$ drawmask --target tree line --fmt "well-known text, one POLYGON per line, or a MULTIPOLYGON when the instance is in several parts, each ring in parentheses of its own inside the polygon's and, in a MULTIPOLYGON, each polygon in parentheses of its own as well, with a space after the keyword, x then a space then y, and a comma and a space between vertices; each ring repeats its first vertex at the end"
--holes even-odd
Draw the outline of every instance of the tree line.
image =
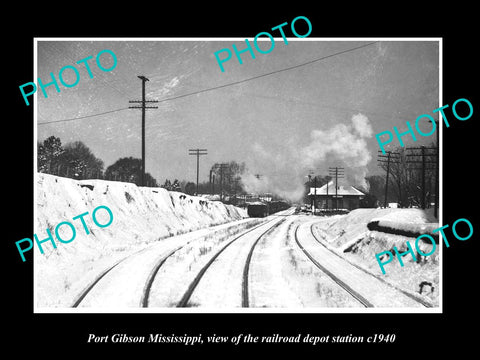
MULTIPOLYGON (((89 148, 82 141, 75 141, 62 145, 61 139, 54 136, 50 136, 42 142, 37 142, 37 171, 50 174, 79 180, 86 179, 101 179, 130 182, 140 185, 141 179, 141 159, 130 157, 120 158, 113 164, 104 169, 104 162, 95 156, 89 148)), ((156 179, 150 173, 146 173, 146 182, 147 186, 156 187, 158 186, 156 179)))
MULTIPOLYGON (((54 136, 50 136, 42 142, 37 141, 37 171, 40 172, 79 180, 86 179, 99 179, 128 182, 141 186, 141 159, 130 157, 124 157, 119 159, 114 163, 106 168, 103 161, 95 156, 91 150, 82 141, 75 141, 63 145, 60 138, 54 136)), ((222 191, 228 194, 241 193, 243 190, 239 180, 241 175, 245 170, 245 164, 232 161, 221 170, 219 164, 214 164, 211 168, 209 181, 199 183, 199 194, 218 194, 222 191)), ((145 175, 146 187, 162 187, 170 191, 182 191, 191 195, 196 194, 196 184, 192 182, 166 179, 161 185, 148 171, 145 175)))

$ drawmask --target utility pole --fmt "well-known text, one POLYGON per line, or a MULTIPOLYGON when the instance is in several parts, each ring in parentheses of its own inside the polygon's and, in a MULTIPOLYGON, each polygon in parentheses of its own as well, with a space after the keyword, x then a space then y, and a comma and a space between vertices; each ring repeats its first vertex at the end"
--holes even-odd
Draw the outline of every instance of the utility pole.
MULTIPOLYGON (((437 219, 438 218, 439 196, 439 162, 440 164, 439 158, 440 150, 439 146, 440 136, 440 131, 441 125, 439 121, 440 120, 435 120, 431 119, 430 122, 431 120, 435 123, 436 133, 436 161, 435 178, 434 182, 435 190, 435 200, 434 215, 437 219)), ((429 148, 432 149, 434 148, 429 148)))
MULTIPOLYGON (((338 177, 343 178, 344 174, 344 168, 342 167, 329 167, 329 175, 331 176, 335 176, 335 209, 337 212, 338 208, 338 177)), ((327 186, 328 188, 328 183, 327 186)))
POLYGON ((437 147, 436 167, 435 184, 435 199, 434 216, 438 219, 439 198, 439 165, 440 161, 439 158, 440 150, 439 145, 440 137, 439 132, 440 134, 439 121, 435 121, 437 128, 437 137, 436 135, 437 144, 436 149, 437 147))
POLYGON ((387 198, 388 192, 389 176, 390 168, 391 152, 389 151, 388 150, 387 167, 386 181, 385 188, 384 205, 384 208, 387 208, 387 198))
POLYGON ((136 101, 129 101, 129 103, 141 103, 141 106, 129 106, 129 108, 134 109, 142 109, 142 154, 141 177, 141 186, 145 186, 145 109, 158 109, 158 106, 146 106, 146 103, 159 103, 155 100, 145 100, 145 82, 149 80, 144 76, 138 76, 142 81, 142 100, 136 101))
POLYGON ((426 194, 425 175, 425 146, 421 146, 422 160, 422 197, 421 201, 422 209, 425 209, 426 207, 426 194))
POLYGON ((377 161, 381 164, 387 164, 386 175, 385 193, 384 198, 384 208, 387 208, 388 184, 389 185, 390 164, 393 163, 399 163, 400 159, 398 158, 400 155, 399 153, 390 151, 387 151, 387 155, 383 155, 381 151, 379 150, 378 158, 377 161))
MULTIPOLYGON (((406 151, 421 150, 421 154, 413 154, 415 153, 406 154, 407 160, 407 164, 416 163, 422 163, 421 168, 415 167, 411 169, 421 170, 421 201, 420 201, 422 209, 426 209, 426 170, 434 170, 430 168, 427 168, 427 164, 434 163, 437 168, 437 175, 438 173, 438 148, 434 147, 428 147, 422 146, 420 147, 416 147, 406 148, 406 151), (433 156, 437 158, 434 161, 425 159, 428 156, 433 156), (417 157, 421 155, 421 160, 411 159, 413 157, 417 157), (428 154, 427 151, 434 151, 428 154)), ((436 196, 436 207, 437 205, 438 199, 436 196)))
POLYGON ((202 155, 207 155, 207 149, 200 149, 196 148, 198 149, 189 149, 189 155, 196 155, 197 159, 197 163, 196 184, 196 193, 198 196, 198 192, 199 174, 199 157, 202 155))

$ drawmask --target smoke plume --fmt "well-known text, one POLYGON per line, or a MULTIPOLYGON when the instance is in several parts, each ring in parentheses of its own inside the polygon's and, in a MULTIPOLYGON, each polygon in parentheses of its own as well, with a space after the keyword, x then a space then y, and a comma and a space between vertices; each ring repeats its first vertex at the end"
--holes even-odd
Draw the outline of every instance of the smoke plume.
POLYGON ((312 130, 309 141, 305 146, 290 143, 276 148, 267 149, 259 144, 254 145, 252 150, 254 154, 252 167, 260 172, 260 176, 252 172, 246 172, 242 177, 242 184, 247 192, 258 193, 269 192, 293 201, 297 201, 301 199, 304 189, 303 185, 307 180, 306 176, 311 170, 316 175, 328 176, 328 167, 344 167, 345 178, 343 182, 355 186, 359 186, 367 189, 365 178, 368 164, 372 158, 367 148, 367 139, 373 135, 373 131, 368 119, 365 115, 359 113, 352 116, 350 124, 338 124, 327 130, 312 130))

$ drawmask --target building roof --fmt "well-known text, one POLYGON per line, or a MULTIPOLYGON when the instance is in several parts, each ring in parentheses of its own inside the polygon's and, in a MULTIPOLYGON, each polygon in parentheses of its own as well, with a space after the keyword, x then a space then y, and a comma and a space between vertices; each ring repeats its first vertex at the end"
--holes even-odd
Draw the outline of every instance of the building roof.
MULTIPOLYGON (((311 187, 308 195, 327 195, 327 185, 328 187, 328 195, 333 196, 335 195, 335 185, 333 180, 319 188, 315 188, 311 187)), ((364 196, 365 194, 352 186, 348 185, 338 185, 337 192, 337 196, 364 196)))

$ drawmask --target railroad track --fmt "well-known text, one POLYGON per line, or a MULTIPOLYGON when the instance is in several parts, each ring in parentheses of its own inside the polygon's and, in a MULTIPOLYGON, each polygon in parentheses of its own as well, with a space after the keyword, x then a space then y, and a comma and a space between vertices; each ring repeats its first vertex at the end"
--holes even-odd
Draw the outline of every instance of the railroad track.
POLYGON ((130 257, 135 255, 145 250, 146 249, 142 249, 119 260, 96 276, 94 280, 82 291, 80 293, 75 299, 72 306, 70 307, 74 308, 78 307, 84 299, 101 279, 117 266, 124 261, 130 257))
POLYGON ((298 238, 297 232, 300 225, 297 225, 295 229, 294 234, 295 242, 311 262, 324 273, 328 276, 338 285, 349 294, 354 298, 363 306, 367 308, 374 307, 374 305, 365 298, 359 293, 353 289, 343 281, 330 271, 322 265, 312 256, 310 252, 306 250, 298 238))
MULTIPOLYGON (((231 277, 238 273, 238 286, 242 286, 239 294, 231 293, 233 301, 242 301, 237 304, 245 308, 250 307, 249 278, 251 265, 254 252, 261 239, 287 219, 285 215, 279 215, 265 222, 250 228, 231 239, 224 240, 224 244, 219 243, 220 249, 204 263, 197 266, 201 269, 193 274, 194 278, 191 282, 184 285, 186 288, 185 292, 178 294, 179 301, 170 306, 181 308, 192 306, 191 302, 192 294, 196 294, 193 298, 209 296, 204 285, 211 286, 221 287, 221 280, 215 285, 210 285, 214 270, 208 271, 220 256, 221 261, 213 266, 221 269, 225 262, 229 261, 230 257, 221 256, 232 244, 237 243, 228 253, 242 250, 236 258, 236 265, 231 268, 231 277), (207 272, 209 280, 196 292, 197 287, 207 272), (238 300, 234 297, 239 296, 238 300)), ((368 299, 354 289, 352 284, 345 277, 341 278, 332 272, 332 267, 322 265, 319 255, 314 249, 309 247, 317 243, 334 255, 358 269, 378 280, 420 304, 426 307, 433 307, 428 302, 393 285, 344 258, 327 247, 315 234, 312 223, 309 227, 310 234, 307 239, 308 246, 304 246, 298 235, 300 225, 297 224, 293 232, 296 244, 308 259, 321 271, 360 304, 367 308, 373 307, 376 300, 368 299)), ((145 268, 145 276, 137 286, 140 300, 137 306, 147 308, 149 304, 153 286, 162 286, 160 282, 155 280, 159 271, 165 264, 170 259, 177 253, 199 238, 195 237, 180 245, 174 246, 167 250, 163 250, 162 254, 156 258, 154 253, 146 254, 150 259, 145 268)), ((118 261, 104 270, 76 297, 72 307, 78 307, 89 293, 109 273, 124 261, 149 249, 142 249, 118 261)), ((306 225, 301 232, 308 235, 306 225)), ((121 271, 124 272, 127 267, 123 266, 121 271)), ((139 262, 140 258, 132 262, 139 262)))
MULTIPOLYGON (((176 248, 171 251, 166 255, 161 256, 147 278, 143 291, 140 302, 140 307, 148 307, 148 304, 150 292, 154 279, 160 268, 165 262, 167 260, 177 252, 192 242, 197 239, 193 239, 176 248)), ((143 252, 148 250, 148 248, 140 250, 121 259, 100 273, 77 297, 74 302, 72 306, 74 308, 78 307, 84 299, 99 282, 111 271, 116 267, 126 260, 130 258, 143 252)))
POLYGON ((402 293, 406 296, 428 308, 434 307, 433 305, 425 300, 398 287, 388 282, 379 276, 370 272, 358 265, 342 257, 337 253, 333 251, 329 248, 321 241, 317 237, 314 232, 313 227, 315 223, 310 224, 310 232, 313 237, 316 241, 318 243, 326 249, 331 253, 345 261, 346 261, 358 269, 367 274, 374 277, 383 283, 389 286, 402 293))
POLYGON ((194 292, 197 286, 207 271, 217 258, 233 243, 246 236, 253 231, 261 227, 267 227, 260 235, 259 234, 250 249, 243 269, 242 280, 242 299, 241 303, 242 307, 249 307, 249 300, 248 283, 249 269, 252 256, 255 247, 263 236, 286 220, 286 216, 279 216, 281 217, 276 217, 269 221, 252 228, 231 240, 216 253, 204 266, 198 273, 197 275, 191 283, 179 302, 177 303, 177 307, 187 307, 188 303, 194 292))
MULTIPOLYGON (((148 307, 151 288, 156 275, 166 261, 177 252, 198 239, 199 238, 194 238, 177 247, 165 254, 165 252, 159 257, 148 276, 144 286, 139 305, 141 307, 148 307)), ((78 307, 87 296, 104 277, 122 263, 131 258, 144 252, 149 251, 149 248, 144 248, 124 257, 117 261, 112 265, 108 267, 98 274, 75 298, 71 307, 74 308, 78 307)))
POLYGON ((249 252, 245 264, 243 272, 242 281, 242 307, 249 307, 249 288, 248 283, 249 285, 249 272, 252 255, 255 248, 258 243, 262 237, 273 229, 277 227, 287 219, 284 216, 281 220, 276 223, 271 227, 264 232, 256 239, 249 252))
MULTIPOLYGON (((176 306, 179 307, 187 307, 190 299, 195 289, 205 273, 213 262, 219 257, 221 253, 233 243, 260 227, 266 226, 266 230, 259 235, 249 252, 243 272, 242 285, 242 306, 247 307, 249 303, 248 298, 248 278, 249 268, 253 251, 259 240, 268 232, 285 220, 286 216, 278 216, 268 221, 252 227, 227 242, 203 267, 192 281, 176 306)), ((192 239, 181 245, 174 248, 168 252, 161 255, 155 263, 147 278, 140 298, 139 307, 149 307, 150 294, 156 277, 159 271, 169 258, 173 256, 179 251, 198 239, 192 239)), ((96 276, 94 280, 75 298, 72 307, 75 308, 79 306, 85 298, 105 276, 123 262, 132 257, 149 249, 143 249, 134 253, 119 260, 96 276)))

